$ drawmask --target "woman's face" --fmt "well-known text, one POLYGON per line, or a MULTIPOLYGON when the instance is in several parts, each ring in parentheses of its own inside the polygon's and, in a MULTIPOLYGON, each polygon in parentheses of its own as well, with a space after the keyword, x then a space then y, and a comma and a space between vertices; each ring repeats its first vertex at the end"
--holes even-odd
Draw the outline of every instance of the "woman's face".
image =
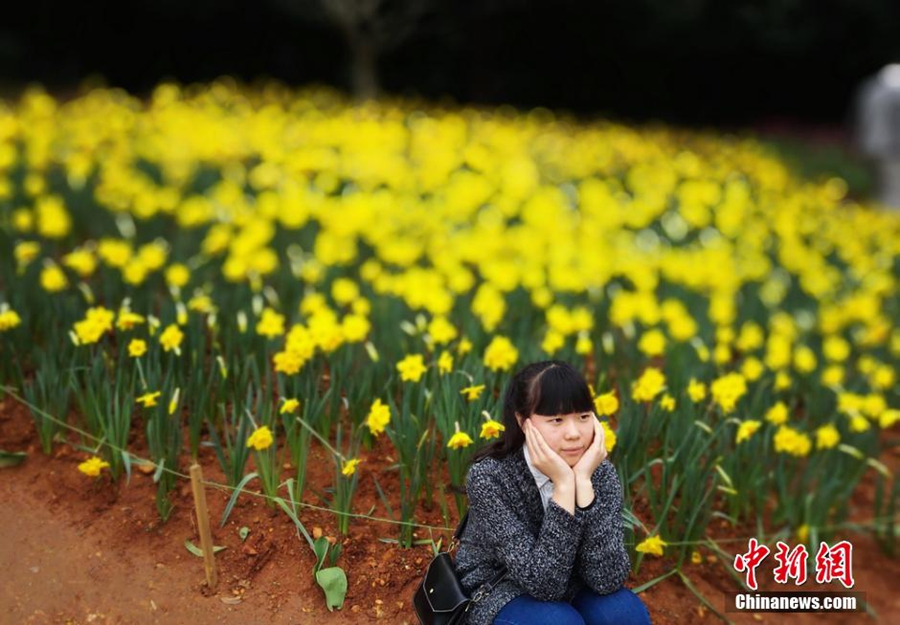
POLYGON ((531 419, 532 423, 540 433, 553 451, 560 455, 571 466, 575 466, 593 440, 595 414, 590 411, 558 415, 546 415, 532 414, 531 419))

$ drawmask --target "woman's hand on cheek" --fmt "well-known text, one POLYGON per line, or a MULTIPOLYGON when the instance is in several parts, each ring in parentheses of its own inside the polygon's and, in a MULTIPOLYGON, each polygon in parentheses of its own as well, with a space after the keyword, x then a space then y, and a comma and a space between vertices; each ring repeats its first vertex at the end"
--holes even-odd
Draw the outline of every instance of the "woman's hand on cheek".
POLYGON ((607 451, 605 445, 605 432, 599 420, 594 418, 594 439, 573 469, 577 479, 582 478, 589 480, 597 468, 607 456, 607 451))
POLYGON ((550 447, 537 428, 535 428, 529 419, 525 421, 524 429, 529 452, 533 465, 551 479, 555 485, 574 478, 573 470, 563 458, 550 447))

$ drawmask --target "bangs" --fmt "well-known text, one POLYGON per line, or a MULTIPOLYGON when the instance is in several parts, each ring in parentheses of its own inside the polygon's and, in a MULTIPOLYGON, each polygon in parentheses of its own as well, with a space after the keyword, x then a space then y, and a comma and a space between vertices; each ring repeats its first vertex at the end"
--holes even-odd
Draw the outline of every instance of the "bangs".
POLYGON ((565 414, 593 411, 594 406, 590 391, 583 377, 571 367, 556 365, 546 369, 534 379, 531 396, 533 406, 530 414, 550 415, 565 414))

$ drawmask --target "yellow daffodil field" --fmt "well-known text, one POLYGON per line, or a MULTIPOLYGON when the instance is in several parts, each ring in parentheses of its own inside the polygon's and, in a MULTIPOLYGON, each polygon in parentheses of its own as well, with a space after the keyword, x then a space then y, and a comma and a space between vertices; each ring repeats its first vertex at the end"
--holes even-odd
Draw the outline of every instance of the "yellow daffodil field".
MULTIPOLYGON (((248 87, 223 79, 203 85, 162 84, 143 100, 114 89, 95 89, 63 102, 36 88, 0 105, 0 383, 7 400, 27 406, 45 454, 67 445, 78 450, 82 480, 128 481, 139 460, 153 462, 158 516, 169 518, 174 490, 191 461, 210 448, 233 493, 223 516, 253 490, 302 530, 306 503, 330 508, 343 536, 369 512, 354 503, 360 480, 375 481, 383 503, 373 515, 394 520, 387 532, 404 548, 422 544, 421 506, 442 499, 450 503, 449 525, 466 509, 463 481, 474 450, 502 434, 502 391, 515 369, 548 357, 568 361, 585 373, 606 431, 607 448, 624 486, 626 539, 635 569, 659 556, 687 571, 699 547, 721 552, 710 531, 722 524, 812 546, 852 530, 873 535, 886 552, 895 549, 899 488, 891 458, 900 443, 900 327, 900 217, 849 195, 843 179, 802 180, 762 142, 733 135, 572 119, 544 110, 452 108, 404 100, 355 103, 328 89, 294 90, 274 83, 248 87), (307 460, 312 446, 327 449, 334 477, 323 501, 308 489, 307 460), (867 523, 848 519, 847 500, 864 479, 875 485, 867 523), (367 456, 387 438, 395 463, 388 469, 399 492, 386 492, 385 473, 367 471, 367 456), (128 446, 138 431, 146 441, 147 459, 128 446)), ((341 565, 339 546, 330 553, 333 569, 341 565)))

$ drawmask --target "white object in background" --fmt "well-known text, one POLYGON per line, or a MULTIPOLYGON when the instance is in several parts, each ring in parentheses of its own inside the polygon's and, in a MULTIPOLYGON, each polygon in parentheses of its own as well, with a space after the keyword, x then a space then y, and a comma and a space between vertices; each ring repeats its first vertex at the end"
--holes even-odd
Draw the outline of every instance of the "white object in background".
POLYGON ((863 154, 875 162, 878 174, 878 197, 881 202, 893 208, 900 209, 900 64, 888 64, 874 77, 866 81, 859 92, 857 108, 858 114, 858 143, 863 154))

